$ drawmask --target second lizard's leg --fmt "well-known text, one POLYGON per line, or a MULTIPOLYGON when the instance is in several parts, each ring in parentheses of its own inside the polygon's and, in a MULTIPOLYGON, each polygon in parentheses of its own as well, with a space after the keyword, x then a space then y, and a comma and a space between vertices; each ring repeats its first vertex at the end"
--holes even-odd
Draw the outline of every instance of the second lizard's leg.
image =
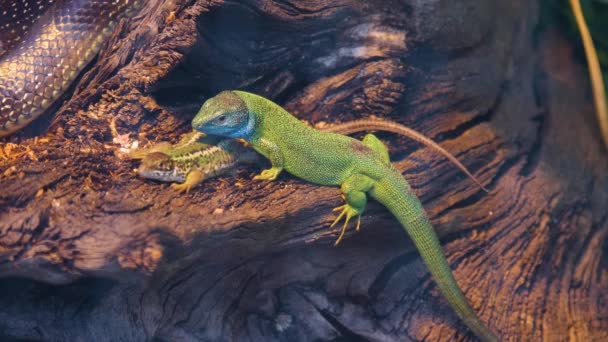
POLYGON ((199 170, 193 170, 187 174, 185 182, 180 184, 179 183, 175 183, 171 185, 173 189, 181 193, 188 193, 190 189, 196 186, 202 182, 206 178, 203 172, 199 170))
POLYGON ((360 174, 355 174, 350 176, 342 183, 341 188, 346 204, 334 209, 334 211, 342 211, 332 224, 332 227, 340 221, 344 216, 345 222, 335 245, 339 244, 343 237, 349 222, 352 217, 358 217, 356 229, 358 231, 360 227, 360 216, 364 210, 367 203, 367 193, 374 185, 375 181, 367 176, 360 174))
POLYGON ((385 144, 373 134, 369 133, 362 139, 362 143, 378 153, 383 161, 386 163, 390 163, 390 159, 388 150, 385 144))

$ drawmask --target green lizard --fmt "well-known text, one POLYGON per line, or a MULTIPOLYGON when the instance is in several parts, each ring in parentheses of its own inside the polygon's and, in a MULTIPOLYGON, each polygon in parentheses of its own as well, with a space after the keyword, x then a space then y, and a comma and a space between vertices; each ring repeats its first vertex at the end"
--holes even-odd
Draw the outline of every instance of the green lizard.
MULTIPOLYGON (((217 140, 211 140, 202 133, 196 131, 184 135, 178 144, 172 145, 167 142, 162 142, 147 148, 136 150, 129 154, 131 159, 140 159, 141 163, 137 170, 138 174, 142 177, 166 182, 179 182, 171 185, 178 192, 187 192, 205 180, 231 171, 239 164, 249 164, 259 161, 258 155, 251 150, 246 148, 233 139, 217 140)), ((365 131, 387 131, 399 134, 420 142, 442 154, 468 176, 485 191, 487 191, 479 181, 451 154, 436 143, 415 130, 389 120, 379 119, 361 119, 321 128, 322 131, 344 134, 350 134, 365 131)))
POLYGON ((304 124, 281 107, 269 100, 254 94, 238 91, 224 91, 204 103, 192 123, 194 129, 208 134, 245 140, 258 152, 270 160, 272 166, 253 178, 263 180, 274 180, 284 170, 297 177, 315 184, 340 186, 346 203, 333 211, 341 211, 332 226, 344 218, 343 234, 351 218, 358 217, 357 230, 360 225, 360 217, 367 203, 367 196, 371 196, 386 207, 398 220, 411 237, 441 291, 456 313, 479 338, 485 341, 497 341, 497 337, 486 327, 471 308, 455 280, 432 227, 419 200, 401 174, 391 164, 386 146, 372 134, 367 134, 361 141, 339 134, 318 131, 304 124))

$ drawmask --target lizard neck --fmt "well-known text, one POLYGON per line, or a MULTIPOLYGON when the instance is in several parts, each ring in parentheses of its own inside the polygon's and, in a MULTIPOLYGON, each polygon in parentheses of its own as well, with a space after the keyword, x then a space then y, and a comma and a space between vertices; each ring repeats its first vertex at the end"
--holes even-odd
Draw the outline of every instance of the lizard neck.
POLYGON ((238 131, 242 138, 249 142, 253 142, 261 138, 271 138, 276 132, 280 132, 279 136, 283 136, 287 131, 291 137, 300 134, 307 136, 305 131, 310 128, 277 104, 263 97, 250 93, 239 91, 234 92, 245 101, 249 112, 249 119, 247 125, 238 131))
POLYGON ((241 138, 247 141, 250 141, 258 125, 257 122, 257 117, 256 113, 250 110, 248 116, 247 124, 241 128, 230 135, 231 138, 241 138))

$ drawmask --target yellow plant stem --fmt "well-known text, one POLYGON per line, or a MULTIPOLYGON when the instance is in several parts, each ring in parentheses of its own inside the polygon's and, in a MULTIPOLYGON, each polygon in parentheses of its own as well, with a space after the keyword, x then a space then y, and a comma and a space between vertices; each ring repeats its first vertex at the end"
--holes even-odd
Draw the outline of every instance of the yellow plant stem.
POLYGON ((608 102, 606 98, 604 83, 596 50, 594 46, 593 41, 585 20, 581 6, 580 0, 570 0, 570 4, 580 32, 584 47, 589 70, 596 111, 597 116, 601 132, 605 144, 608 148, 608 102))

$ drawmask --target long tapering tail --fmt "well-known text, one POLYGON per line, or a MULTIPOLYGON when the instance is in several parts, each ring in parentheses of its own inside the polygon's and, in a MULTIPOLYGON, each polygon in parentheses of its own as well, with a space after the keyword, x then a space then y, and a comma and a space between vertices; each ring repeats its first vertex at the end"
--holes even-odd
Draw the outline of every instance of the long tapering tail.
POLYGON ((398 134, 407 137, 420 143, 438 152, 446 158, 476 183, 484 192, 490 192, 460 161, 449 152, 431 139, 425 136, 421 133, 411 128, 389 120, 379 119, 360 119, 352 121, 338 124, 328 127, 323 127, 321 130, 329 132, 347 135, 363 131, 385 131, 398 134))
POLYGON ((481 340, 489 342, 499 341, 495 334, 484 325, 468 303, 454 277, 444 255, 434 230, 425 213, 421 203, 408 184, 397 171, 393 170, 394 174, 383 179, 370 191, 370 195, 389 209, 398 220, 410 236, 443 295, 457 314, 464 322, 481 340))

